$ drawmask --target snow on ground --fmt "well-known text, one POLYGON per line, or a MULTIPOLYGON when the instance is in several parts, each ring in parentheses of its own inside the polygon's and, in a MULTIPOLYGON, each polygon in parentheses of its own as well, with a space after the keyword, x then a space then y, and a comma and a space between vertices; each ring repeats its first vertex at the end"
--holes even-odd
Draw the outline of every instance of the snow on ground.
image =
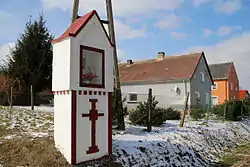
POLYGON ((13 107, 13 109, 9 109, 8 107, 1 107, 0 110, 0 127, 7 130, 11 130, 10 135, 8 136, 0 136, 0 142, 4 139, 9 139, 15 137, 19 137, 23 135, 34 137, 42 137, 50 135, 54 134, 53 133, 53 118, 54 120, 53 112, 48 112, 48 110, 43 110, 43 108, 36 107, 34 111, 31 111, 27 109, 19 107, 17 110, 18 107, 13 107))
POLYGON ((153 128, 153 132, 149 133, 144 131, 144 127, 132 126, 127 127, 125 133, 115 134, 113 138, 114 154, 117 155, 119 161, 123 163, 124 166, 129 166, 138 167, 142 166, 159 167, 174 166, 192 167, 213 166, 218 159, 222 154, 224 149, 228 148, 232 148, 243 142, 250 141, 250 119, 242 122, 231 122, 221 123, 217 121, 209 121, 209 125, 200 122, 192 121, 185 122, 185 128, 178 128, 179 121, 167 121, 161 128, 153 128))
MULTIPOLYGON (((159 166, 170 167, 193 167, 212 166, 222 154, 224 149, 235 147, 241 143, 250 141, 250 120, 247 120, 239 122, 227 122, 223 123, 219 121, 214 121, 210 120, 208 124, 196 121, 187 120, 184 128, 178 128, 179 121, 168 121, 161 127, 154 127, 152 132, 149 133, 144 131, 144 127, 136 126, 132 126, 127 123, 127 127, 125 131, 113 131, 113 152, 117 159, 119 161, 125 166, 142 167, 140 166, 161 167, 159 166)), ((34 137, 53 136, 53 107, 39 106, 41 107, 35 107, 35 111, 30 111, 30 107, 15 107, 11 110, 6 107, 0 107, 0 127, 10 130, 10 134, 1 136, 0 132, 0 143, 15 137, 19 137, 23 135, 28 135, 34 137)))

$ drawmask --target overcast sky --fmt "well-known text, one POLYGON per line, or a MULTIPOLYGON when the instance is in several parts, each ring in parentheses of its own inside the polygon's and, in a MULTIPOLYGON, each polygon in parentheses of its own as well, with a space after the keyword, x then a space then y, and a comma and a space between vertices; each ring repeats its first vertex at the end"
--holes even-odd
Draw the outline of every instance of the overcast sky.
MULTIPOLYGON (((175 55, 192 52, 201 51, 205 51, 206 56, 209 63, 219 63, 229 61, 234 61, 240 81, 240 87, 250 90, 250 69, 249 65, 250 59, 250 3, 246 3, 247 0, 113 0, 116 32, 120 59, 124 60, 129 59, 135 60, 152 58, 156 57, 158 51, 164 51, 168 55, 175 55)), ((6 54, 8 54, 9 46, 13 46, 18 36, 23 30, 25 22, 32 16, 32 18, 37 18, 39 14, 43 11, 48 27, 53 34, 57 37, 69 26, 71 20, 72 4, 72 0, 8 0, 1 2, 0 9, 0 56, 3 60, 6 54)), ((103 19, 106 19, 105 0, 80 0, 80 8, 79 15, 82 15, 94 9, 96 9, 103 19)))

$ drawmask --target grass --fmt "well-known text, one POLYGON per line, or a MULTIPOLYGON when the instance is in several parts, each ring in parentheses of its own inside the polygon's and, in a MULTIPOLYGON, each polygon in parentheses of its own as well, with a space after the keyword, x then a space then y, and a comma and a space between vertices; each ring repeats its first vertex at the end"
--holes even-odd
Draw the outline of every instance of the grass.
POLYGON ((250 161, 250 143, 247 144, 243 145, 242 145, 233 150, 226 150, 226 154, 224 155, 220 161, 220 164, 224 167, 228 167, 232 166, 239 167, 249 167, 250 161))
MULTIPOLYGON (((71 167, 68 163, 58 150, 55 147, 53 139, 53 113, 40 111, 39 112, 20 109, 12 109, 4 108, 0 106, 0 166, 9 167, 23 166, 24 167, 71 167), (36 135, 42 133, 43 133, 41 137, 36 137, 36 135)), ((95 164, 100 164, 113 167, 118 166, 113 164, 113 160, 109 157, 101 162, 91 162, 95 164)), ((90 164, 88 164, 78 166, 86 166, 90 164)))
POLYGON ((70 167, 70 166, 63 157, 56 149, 54 146, 54 143, 52 139, 48 137, 45 137, 41 138, 35 138, 37 139, 30 138, 14 139, 5 141, 4 143, 0 145, 0 165, 1 163, 4 167, 25 166, 33 166, 52 167, 50 166, 57 167, 70 167))

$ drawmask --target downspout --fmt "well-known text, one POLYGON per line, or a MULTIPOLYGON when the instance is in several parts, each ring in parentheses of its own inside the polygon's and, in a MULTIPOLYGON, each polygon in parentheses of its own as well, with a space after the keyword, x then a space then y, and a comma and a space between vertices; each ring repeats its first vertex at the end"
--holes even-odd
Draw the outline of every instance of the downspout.
POLYGON ((183 80, 185 87, 185 96, 187 96, 187 85, 186 80, 183 80))
MULTIPOLYGON (((185 89, 184 87, 185 91, 185 94, 184 103, 185 105, 185 100, 187 97, 187 84, 186 80, 183 80, 184 85, 185 89)), ((188 104, 189 106, 189 103, 188 104)))

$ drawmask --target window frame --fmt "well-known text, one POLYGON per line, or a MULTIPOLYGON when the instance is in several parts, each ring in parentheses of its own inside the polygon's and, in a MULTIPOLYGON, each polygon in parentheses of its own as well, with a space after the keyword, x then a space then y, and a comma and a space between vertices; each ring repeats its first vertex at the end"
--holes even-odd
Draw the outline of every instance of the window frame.
POLYGON ((197 97, 200 101, 201 100, 200 97, 200 92, 195 92, 195 97, 196 99, 194 100, 197 100, 197 97), (197 96, 198 94, 198 97, 197 96))
POLYGON ((204 72, 200 72, 200 78, 201 76, 200 80, 203 84, 205 81, 205 76, 204 72))
POLYGON ((83 45, 80 45, 80 60, 79 77, 79 86, 81 87, 96 88, 100 88, 104 89, 105 87, 105 51, 101 49, 96 48, 83 45), (102 79, 101 84, 84 83, 81 81, 83 81, 82 77, 83 73, 82 72, 83 64, 83 60, 84 56, 85 56, 83 52, 85 51, 83 50, 86 50, 94 52, 101 53, 101 57, 102 71, 102 79))
POLYGON ((218 102, 218 96, 214 96, 213 94, 212 99, 212 105, 218 105, 219 100, 218 102), (217 104, 213 104, 213 98, 217 98, 217 104))
POLYGON ((218 86, 218 85, 215 81, 213 85, 212 83, 212 90, 217 90, 218 86), (215 89, 214 87, 215 85, 215 89))
POLYGON ((129 93, 128 96, 128 100, 129 98, 128 102, 133 103, 137 103, 138 101, 138 94, 136 93, 129 93), (131 100, 131 96, 132 96, 135 95, 136 96, 136 100, 131 100))

